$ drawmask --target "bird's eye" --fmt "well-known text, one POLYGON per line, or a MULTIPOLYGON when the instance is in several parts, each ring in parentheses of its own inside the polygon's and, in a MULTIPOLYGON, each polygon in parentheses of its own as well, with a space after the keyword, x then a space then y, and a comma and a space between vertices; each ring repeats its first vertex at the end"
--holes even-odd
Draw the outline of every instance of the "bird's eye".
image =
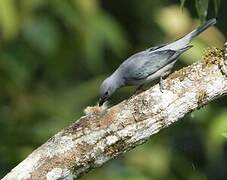
POLYGON ((108 91, 104 93, 106 94, 104 95, 108 95, 108 91))

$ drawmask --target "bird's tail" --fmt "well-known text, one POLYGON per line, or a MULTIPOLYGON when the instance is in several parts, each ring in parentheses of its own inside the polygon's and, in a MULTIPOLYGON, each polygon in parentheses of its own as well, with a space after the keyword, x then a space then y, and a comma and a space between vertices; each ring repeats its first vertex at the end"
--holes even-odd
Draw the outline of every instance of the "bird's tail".
POLYGON ((209 20, 205 22, 205 23, 198 27, 194 30, 185 36, 183 38, 188 40, 189 42, 195 37, 204 31, 211 26, 215 24, 216 24, 216 18, 213 18, 209 20))
POLYGON ((203 24, 188 34, 184 36, 178 40, 168 45, 169 46, 174 48, 172 48, 170 49, 176 50, 181 49, 183 47, 187 46, 192 40, 192 39, 204 31, 211 26, 215 24, 216 24, 216 18, 213 18, 207 21, 203 24))

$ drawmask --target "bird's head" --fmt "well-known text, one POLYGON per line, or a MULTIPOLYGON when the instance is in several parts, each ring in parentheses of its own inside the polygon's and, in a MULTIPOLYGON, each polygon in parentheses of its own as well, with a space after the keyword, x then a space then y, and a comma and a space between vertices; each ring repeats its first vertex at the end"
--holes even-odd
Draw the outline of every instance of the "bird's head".
POLYGON ((117 89, 117 85, 116 82, 113 81, 112 78, 108 77, 108 78, 104 80, 100 88, 100 95, 99 106, 103 105, 103 103, 107 101, 110 97, 116 90, 117 89))

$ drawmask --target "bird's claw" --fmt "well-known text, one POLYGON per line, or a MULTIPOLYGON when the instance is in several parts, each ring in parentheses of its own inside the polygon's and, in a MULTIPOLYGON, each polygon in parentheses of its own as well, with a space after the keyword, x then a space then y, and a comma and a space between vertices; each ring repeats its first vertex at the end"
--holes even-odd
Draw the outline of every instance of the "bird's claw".
POLYGON ((159 83, 161 93, 163 93, 164 88, 163 85, 163 79, 161 75, 159 83))

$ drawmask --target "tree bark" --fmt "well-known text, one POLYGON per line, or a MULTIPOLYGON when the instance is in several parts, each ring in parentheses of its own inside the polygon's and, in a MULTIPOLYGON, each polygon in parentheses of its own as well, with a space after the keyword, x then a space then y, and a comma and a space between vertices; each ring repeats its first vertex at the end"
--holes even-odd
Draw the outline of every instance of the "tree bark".
POLYGON ((191 65, 171 74, 168 78, 164 80, 164 91, 160 93, 159 85, 156 85, 141 93, 133 96, 126 100, 108 109, 101 111, 97 111, 91 112, 82 117, 70 126, 62 130, 37 149, 3 178, 3 180, 45 179, 49 180, 62 179, 70 179, 77 178, 94 168, 99 167, 111 159, 121 154, 126 152, 143 143, 156 133, 180 119, 189 113, 207 104, 213 100, 227 94, 227 77, 226 68, 227 64, 223 57, 211 53, 206 56, 204 61, 191 65))

